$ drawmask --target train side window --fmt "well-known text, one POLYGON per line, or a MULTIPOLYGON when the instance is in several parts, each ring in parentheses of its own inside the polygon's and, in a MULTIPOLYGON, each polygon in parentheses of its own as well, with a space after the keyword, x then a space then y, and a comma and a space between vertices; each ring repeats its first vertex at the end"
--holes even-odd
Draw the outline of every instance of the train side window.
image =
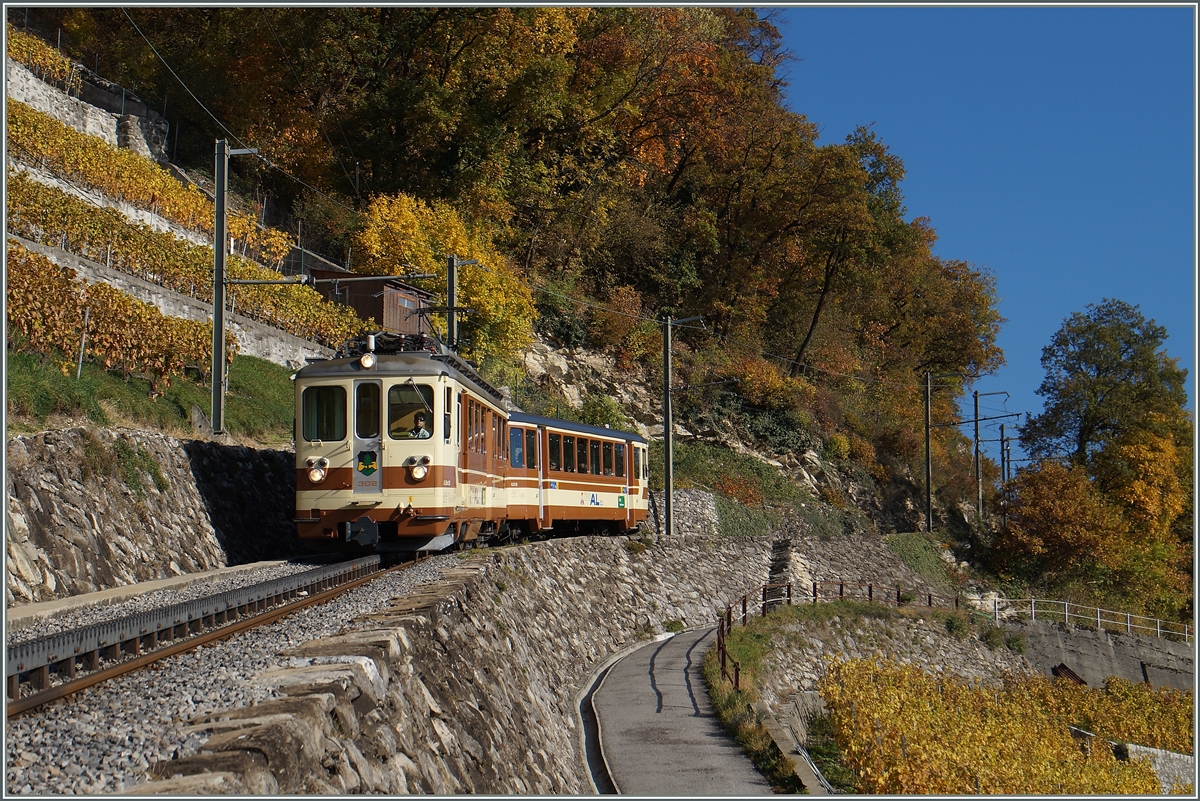
POLYGON ((645 448, 642 449, 642 479, 648 481, 649 477, 649 469, 647 453, 645 448))
POLYGON ((633 462, 633 468, 631 477, 636 480, 641 478, 641 449, 636 446, 632 448, 633 462))
POLYGON ((376 438, 380 435, 381 388, 379 384, 371 383, 363 383, 356 386, 356 422, 355 429, 357 437, 364 439, 376 438))
POLYGON ((577 472, 586 474, 588 471, 588 440, 582 437, 578 439, 577 450, 577 472))
POLYGON ((563 436, 563 470, 570 472, 575 472, 575 438, 571 436, 563 436))
POLYGON ((625 476, 625 443, 617 443, 615 446, 615 475, 621 478, 625 476))
POLYGON ((604 475, 609 476, 614 476, 613 463, 613 443, 605 442, 603 445, 603 465, 604 475))
POLYGON ((443 423, 444 433, 444 438, 448 443, 451 439, 452 425, 453 392, 451 387, 446 387, 444 394, 443 423))
POLYGON ((592 474, 597 475, 601 474, 601 447, 598 441, 594 440, 590 443, 591 447, 590 451, 591 457, 591 470, 592 474))
POLYGON ((510 431, 510 453, 511 457, 510 462, 512 467, 517 468, 524 468, 524 451, 523 440, 524 430, 517 428, 512 428, 510 431))
POLYGON ((552 432, 549 436, 549 470, 558 471, 562 469, 562 465, 560 457, 561 436, 552 432))
POLYGON ((325 441, 336 442, 346 439, 346 392, 343 386, 314 386, 305 389, 302 396, 302 422, 303 436, 306 441, 325 441))
POLYGON ((528 469, 537 469, 538 463, 537 457, 538 445, 538 432, 532 429, 526 431, 526 459, 528 469))
POLYGON ((433 389, 428 385, 407 383, 392 385, 388 391, 388 426, 389 436, 393 439, 428 439, 434 434, 435 418, 432 411, 434 398, 433 389), (425 423, 421 426, 416 426, 416 420, 419 416, 425 423))

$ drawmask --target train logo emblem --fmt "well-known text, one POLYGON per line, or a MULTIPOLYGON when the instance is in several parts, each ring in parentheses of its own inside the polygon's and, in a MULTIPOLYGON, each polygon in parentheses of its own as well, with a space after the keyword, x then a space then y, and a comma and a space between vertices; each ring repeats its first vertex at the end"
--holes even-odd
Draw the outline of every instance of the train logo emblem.
POLYGON ((597 493, 592 493, 590 494, 581 492, 580 501, 580 505, 602 506, 603 505, 597 493))
POLYGON ((357 470, 364 476, 369 476, 373 474, 377 471, 376 456, 375 452, 367 450, 359 453, 357 459, 357 470))

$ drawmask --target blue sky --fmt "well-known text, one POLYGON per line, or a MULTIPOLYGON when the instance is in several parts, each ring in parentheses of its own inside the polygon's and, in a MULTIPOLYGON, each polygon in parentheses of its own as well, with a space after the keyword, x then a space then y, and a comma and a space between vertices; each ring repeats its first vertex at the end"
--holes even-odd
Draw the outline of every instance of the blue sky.
MULTIPOLYGON (((786 69, 790 107, 818 125, 822 143, 842 141, 858 124, 869 124, 906 164, 904 189, 909 217, 928 216, 938 233, 937 255, 987 268, 996 278, 1001 313, 1007 320, 999 339, 1008 365, 974 386, 981 393, 1007 391, 1012 396, 980 398, 988 411, 1040 412, 1041 351, 1068 315, 1111 296, 1134 304, 1168 330, 1167 351, 1189 370, 1188 394, 1195 406, 1195 161, 1194 10, 1189 7, 1065 7, 940 8, 851 6, 778 8, 776 22, 795 60, 786 69)), ((982 438, 998 438, 998 422, 982 438)), ((997 445, 988 449, 998 462, 997 445)))

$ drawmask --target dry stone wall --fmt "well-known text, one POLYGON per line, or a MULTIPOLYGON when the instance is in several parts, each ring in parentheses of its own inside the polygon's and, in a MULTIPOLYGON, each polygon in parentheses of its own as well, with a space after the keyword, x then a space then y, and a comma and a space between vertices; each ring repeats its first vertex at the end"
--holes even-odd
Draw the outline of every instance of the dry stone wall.
POLYGON ((233 709, 196 721, 194 730, 208 737, 199 754, 155 767, 162 779, 131 790, 136 793, 255 792, 577 794, 592 791, 580 749, 575 699, 594 668, 610 654, 662 630, 665 621, 678 620, 688 626, 712 624, 726 601, 762 584, 768 576, 771 544, 766 538, 734 541, 684 535, 641 552, 622 538, 595 537, 558 540, 473 553, 438 586, 357 620, 341 635, 308 643, 290 653, 292 667, 257 677, 278 696, 255 706, 233 709))
POLYGON ((173 437, 143 431, 76 428, 11 438, 7 444, 6 569, 6 606, 42 601, 235 564, 288 556, 295 552, 293 523, 294 459, 290 451, 263 450, 173 437))

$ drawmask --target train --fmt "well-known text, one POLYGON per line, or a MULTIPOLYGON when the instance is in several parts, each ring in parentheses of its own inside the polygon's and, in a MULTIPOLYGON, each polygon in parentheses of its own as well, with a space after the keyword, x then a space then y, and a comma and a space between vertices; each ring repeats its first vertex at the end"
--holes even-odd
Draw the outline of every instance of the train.
POLYGON ((296 533, 307 550, 321 552, 432 552, 553 534, 631 534, 647 517, 649 494, 648 442, 635 433, 507 410, 504 397, 467 362, 428 334, 398 334, 381 331, 348 340, 331 358, 312 361, 295 374, 296 533))

